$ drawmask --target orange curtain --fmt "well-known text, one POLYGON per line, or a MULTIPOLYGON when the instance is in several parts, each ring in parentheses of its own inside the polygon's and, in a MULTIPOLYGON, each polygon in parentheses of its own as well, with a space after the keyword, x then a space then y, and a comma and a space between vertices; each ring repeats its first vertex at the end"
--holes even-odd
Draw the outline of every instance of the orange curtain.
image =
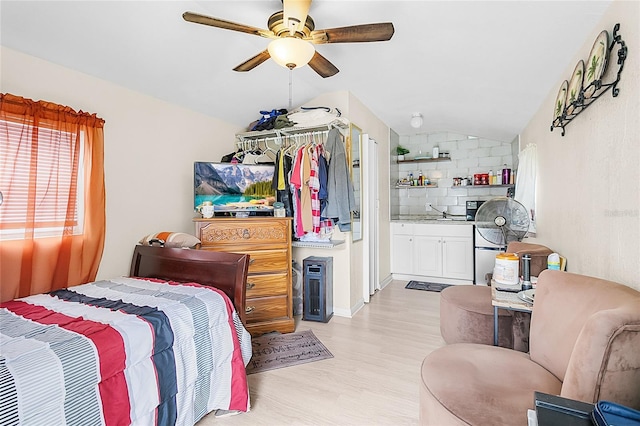
MULTIPOLYGON (((0 120, 11 123, 12 128, 23 125, 24 131, 20 133, 19 145, 26 145, 31 152, 29 163, 29 191, 24 205, 26 211, 23 236, 17 239, 0 238, 0 301, 49 291, 95 280, 104 247, 105 231, 105 196, 103 158, 104 145, 103 136, 104 121, 95 115, 80 111, 76 112, 72 108, 42 101, 35 101, 8 94, 0 94, 0 120), (54 236, 49 228, 46 237, 36 231, 43 225, 35 221, 38 203, 35 193, 35 179, 33 175, 38 168, 38 143, 44 143, 42 135, 28 129, 44 128, 55 138, 56 133, 70 135, 75 144, 66 154, 71 164, 76 164, 75 170, 84 177, 83 198, 76 217, 75 200, 77 191, 68 191, 69 205, 62 223, 55 227, 54 236), (80 142, 84 150, 83 164, 79 164, 80 142), (81 230, 74 232, 74 225, 78 222, 83 224, 81 230)), ((9 208, 11 197, 11 187, 27 184, 23 182, 12 182, 5 177, 19 174, 12 171, 14 164, 7 157, 1 161, 3 203, 0 207, 0 230, 4 231, 3 210, 9 208)), ((47 185, 47 190, 56 191, 55 177, 50 178, 54 182, 47 185)), ((7 143, 8 134, 0 134, 0 143, 7 143)), ((71 188, 77 188, 78 182, 72 178, 71 188)), ((54 139, 46 141, 50 146, 56 144, 54 139)))

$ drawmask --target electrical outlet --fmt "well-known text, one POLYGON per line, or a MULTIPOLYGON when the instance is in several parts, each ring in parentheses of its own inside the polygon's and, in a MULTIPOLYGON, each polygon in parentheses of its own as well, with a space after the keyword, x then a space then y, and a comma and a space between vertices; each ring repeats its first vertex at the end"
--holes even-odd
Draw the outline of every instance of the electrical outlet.
POLYGON ((428 211, 432 211, 432 205, 430 203, 426 203, 425 206, 425 211, 430 212, 428 211))

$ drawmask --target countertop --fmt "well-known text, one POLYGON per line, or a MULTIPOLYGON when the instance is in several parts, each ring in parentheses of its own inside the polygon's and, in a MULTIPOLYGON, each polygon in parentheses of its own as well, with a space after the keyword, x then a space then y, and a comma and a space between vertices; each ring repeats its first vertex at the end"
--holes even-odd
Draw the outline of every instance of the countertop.
POLYGON ((476 223, 473 221, 466 221, 466 217, 457 216, 449 218, 452 220, 444 220, 439 216, 422 216, 413 215, 409 216, 401 216, 391 219, 391 222, 418 223, 436 224, 455 225, 473 225, 476 223))

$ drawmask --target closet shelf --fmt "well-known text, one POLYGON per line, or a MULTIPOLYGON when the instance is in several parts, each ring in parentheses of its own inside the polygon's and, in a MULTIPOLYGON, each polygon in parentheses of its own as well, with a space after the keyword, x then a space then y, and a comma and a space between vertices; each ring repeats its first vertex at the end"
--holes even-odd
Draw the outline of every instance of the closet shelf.
POLYGON ((284 128, 259 131, 252 131, 237 133, 236 137, 240 142, 250 140, 276 140, 283 136, 287 136, 305 133, 320 132, 327 131, 334 127, 337 127, 344 130, 349 128, 349 122, 345 119, 337 119, 327 124, 312 126, 297 126, 284 128))

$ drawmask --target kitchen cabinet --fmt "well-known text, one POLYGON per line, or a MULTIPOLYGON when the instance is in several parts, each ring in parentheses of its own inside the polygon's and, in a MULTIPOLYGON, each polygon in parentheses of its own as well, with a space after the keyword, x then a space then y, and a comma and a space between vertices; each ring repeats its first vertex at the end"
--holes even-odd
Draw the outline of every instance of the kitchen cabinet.
POLYGON ((393 222, 392 227, 392 273, 400 278, 413 279, 424 279, 428 277, 438 278, 453 281, 450 283, 473 283, 473 226, 469 223, 456 223, 440 224, 393 222))

